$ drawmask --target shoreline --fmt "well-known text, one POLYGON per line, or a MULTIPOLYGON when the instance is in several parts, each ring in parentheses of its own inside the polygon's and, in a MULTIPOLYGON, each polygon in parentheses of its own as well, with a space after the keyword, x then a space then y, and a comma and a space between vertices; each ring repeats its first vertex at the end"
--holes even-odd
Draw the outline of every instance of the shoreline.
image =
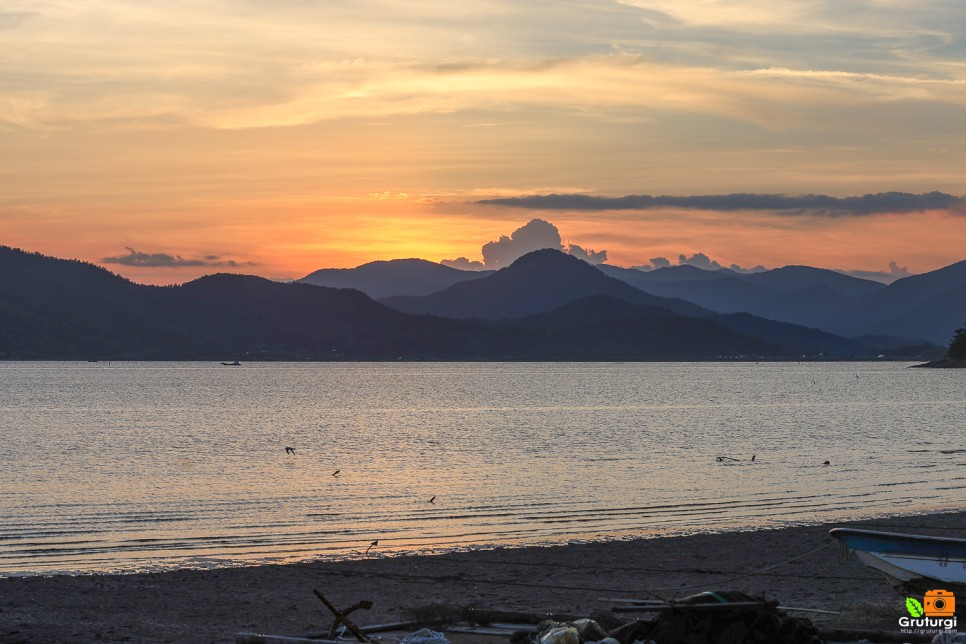
POLYGON ((327 629, 332 620, 311 591, 317 588, 340 609, 364 599, 374 601, 373 609, 354 614, 359 625, 405 620, 408 611, 439 603, 494 610, 585 615, 614 606, 613 598, 678 598, 708 590, 736 590, 777 600, 786 606, 842 612, 838 617, 822 618, 824 626, 895 630, 903 601, 881 576, 852 558, 840 564, 838 545, 826 536, 831 526, 849 526, 966 538, 966 511, 802 526, 552 546, 508 548, 419 556, 373 557, 357 560, 321 561, 248 567, 144 573, 14 577, 0 578, 0 640, 7 642, 234 642, 234 633, 246 631, 293 635, 327 629))

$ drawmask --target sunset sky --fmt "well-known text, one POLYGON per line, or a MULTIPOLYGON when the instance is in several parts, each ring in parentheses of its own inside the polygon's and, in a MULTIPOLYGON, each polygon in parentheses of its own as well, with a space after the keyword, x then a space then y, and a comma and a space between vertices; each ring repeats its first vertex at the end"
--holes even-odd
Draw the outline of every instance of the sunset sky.
POLYGON ((564 243, 607 253, 609 263, 631 267, 701 253, 726 266, 806 264, 839 269, 922 273, 966 258, 966 4, 959 0, 462 0, 315 0, 5 0, 0 7, 0 244, 91 261, 140 282, 173 283, 223 269, 283 279, 301 277, 313 270, 402 257, 482 260, 481 247, 537 218, 554 223, 564 243))

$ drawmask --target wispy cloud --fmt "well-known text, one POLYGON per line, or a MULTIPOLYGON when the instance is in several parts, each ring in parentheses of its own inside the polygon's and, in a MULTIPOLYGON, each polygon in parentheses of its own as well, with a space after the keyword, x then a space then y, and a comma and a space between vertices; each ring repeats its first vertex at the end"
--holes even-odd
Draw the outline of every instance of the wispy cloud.
POLYGON ((966 214, 966 198, 938 192, 919 194, 888 192, 852 197, 836 197, 825 195, 792 196, 763 194, 745 194, 678 196, 631 195, 620 197, 602 197, 583 194, 559 195, 555 194, 481 200, 476 203, 542 210, 600 211, 619 210, 644 210, 656 208, 680 208, 713 211, 766 211, 784 214, 803 214, 828 216, 869 215, 880 213, 908 213, 938 210, 966 214))
POLYGON ((218 255, 207 254, 202 258, 185 258, 179 255, 173 255, 166 253, 149 253, 138 251, 130 247, 126 247, 128 253, 123 255, 105 257, 100 260, 105 263, 135 267, 170 268, 197 267, 220 267, 233 268, 245 266, 255 266, 254 262, 239 262, 235 260, 225 259, 218 255))

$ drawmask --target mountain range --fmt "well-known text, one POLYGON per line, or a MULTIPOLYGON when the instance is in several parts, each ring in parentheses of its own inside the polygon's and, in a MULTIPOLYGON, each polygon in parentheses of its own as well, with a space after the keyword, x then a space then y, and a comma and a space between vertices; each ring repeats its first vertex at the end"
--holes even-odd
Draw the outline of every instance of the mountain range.
MULTIPOLYGON (((954 331, 966 323, 966 260, 931 272, 900 279, 889 285, 828 270, 804 266, 788 266, 748 275, 727 269, 706 270, 686 265, 644 271, 602 264, 591 267, 650 296, 677 300, 677 304, 656 303, 686 315, 694 312, 693 305, 718 314, 745 313, 772 320, 810 327, 880 346, 893 347, 925 342, 946 346, 954 331)), ((429 263, 422 266, 426 276, 445 275, 449 286, 435 289, 441 278, 426 279, 409 272, 405 289, 392 289, 390 276, 399 276, 410 260, 394 260, 341 271, 339 283, 328 282, 318 271, 312 275, 312 283, 356 288, 401 311, 431 313, 450 317, 496 319, 520 316, 547 308, 547 303, 529 300, 523 288, 514 290, 513 281, 503 270, 491 279, 480 279, 480 273, 429 263), (478 281, 478 287, 459 286, 471 280, 478 281)), ((554 304, 589 293, 585 277, 568 296, 569 285, 551 279, 539 296, 554 304)), ((629 296, 612 283, 606 290, 619 298, 646 303, 639 292, 629 296)))
MULTIPOLYGON (((0 357, 20 359, 70 358, 123 359, 506 360, 684 360, 730 358, 871 357, 879 354, 933 357, 942 349, 883 335, 856 339, 748 313, 723 313, 684 299, 646 291, 578 259, 554 250, 534 251, 498 272, 473 274, 415 259, 381 262, 339 272, 315 272, 316 279, 338 277, 344 285, 358 284, 385 296, 378 302, 360 289, 276 282, 254 276, 214 274, 174 287, 141 286, 94 265, 0 246, 0 357)), ((736 276, 675 271, 653 271, 656 284, 732 281, 736 276)), ((851 298, 872 297, 886 290, 846 281, 836 292, 851 298)), ((772 277, 746 282, 754 287, 796 293, 815 285, 763 284, 772 277)), ((916 306, 935 306, 937 287, 933 285, 915 298, 916 306)))

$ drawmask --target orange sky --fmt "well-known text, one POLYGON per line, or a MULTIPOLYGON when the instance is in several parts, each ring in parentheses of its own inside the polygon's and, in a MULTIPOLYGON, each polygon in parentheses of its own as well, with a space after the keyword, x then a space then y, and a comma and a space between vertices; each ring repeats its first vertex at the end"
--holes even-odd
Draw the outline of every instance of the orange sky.
POLYGON ((172 283, 222 269, 280 278, 299 278, 312 270, 401 257, 481 259, 480 247, 538 217, 555 223, 564 241, 607 252, 610 264, 640 265, 652 258, 704 253, 724 265, 807 265, 884 271, 891 260, 918 273, 966 258, 966 217, 956 211, 852 214, 656 209, 625 211, 532 210, 477 204, 484 198, 535 194, 648 195, 817 194, 845 197, 884 192, 966 194, 966 69, 963 65, 964 10, 957 2, 925 1, 593 0, 580 4, 472 0, 458 5, 427 0, 324 3, 187 0, 163 4, 9 0, 0 17, 0 244, 93 261, 140 282, 172 283), (132 251, 180 258, 191 266, 137 267, 103 261, 132 251))

